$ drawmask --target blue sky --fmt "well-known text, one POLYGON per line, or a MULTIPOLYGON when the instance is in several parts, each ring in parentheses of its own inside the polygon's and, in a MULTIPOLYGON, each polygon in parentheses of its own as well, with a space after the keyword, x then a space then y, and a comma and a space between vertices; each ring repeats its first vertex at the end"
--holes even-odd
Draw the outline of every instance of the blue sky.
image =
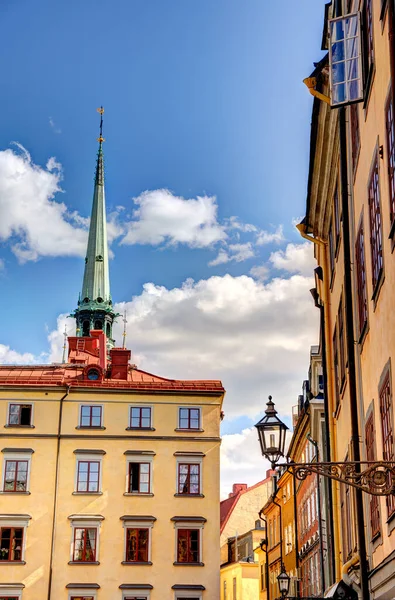
MULTIPOLYGON (((203 282, 194 292, 200 307, 202 290, 208 280, 217 285, 233 286, 244 275, 250 277, 253 266, 271 265, 264 284, 256 276, 254 285, 269 286, 274 277, 286 279, 307 274, 289 267, 291 248, 287 267, 281 269, 278 259, 267 262, 272 252, 286 252, 287 245, 303 243, 291 221, 304 214, 312 99, 301 81, 313 71, 313 61, 320 60, 324 0, 284 1, 281 6, 268 0, 119 0, 110 3, 103 0, 69 0, 66 4, 40 0, 33 3, 9 0, 0 4, 0 33, 3 48, 2 75, 0 150, 23 157, 23 151, 10 143, 17 142, 27 150, 32 171, 26 182, 28 210, 34 212, 42 240, 53 237, 56 223, 42 217, 35 198, 42 173, 56 178, 63 191, 47 201, 66 204, 64 217, 81 235, 81 222, 70 216, 73 212, 84 219, 90 214, 98 130, 97 106, 105 105, 104 122, 107 206, 109 214, 121 206, 113 220, 119 230, 112 244, 111 279, 113 299, 136 311, 136 298, 145 301, 143 285, 149 283, 167 290, 179 290, 188 278, 203 282), (214 225, 226 238, 209 244, 180 241, 176 234, 167 236, 159 243, 125 243, 124 223, 138 222, 142 218, 133 214, 133 200, 146 191, 166 189, 181 200, 207 196, 217 212, 214 225), (209 266, 221 250, 230 256, 232 244, 247 244, 253 256, 209 266), (275 234, 282 224, 282 239, 257 243, 260 232, 275 234), (54 156, 60 165, 46 169, 47 160, 54 156), (228 226, 233 215, 244 229, 228 226), (246 232, 246 223, 256 227, 246 232)), ((26 226, 18 221, 26 211, 22 201, 7 232, 0 229, 0 281, 3 316, 0 344, 17 354, 30 353, 35 357, 48 352, 48 333, 59 328, 58 316, 75 308, 83 272, 83 261, 80 250, 60 252, 58 243, 21 262, 14 245, 26 244, 26 226)), ((161 352, 178 359, 164 342, 149 349, 140 344, 138 334, 130 328, 129 343, 149 370, 149 364, 172 370, 161 375, 183 376, 182 366, 160 360, 161 352)), ((257 411, 245 415, 237 407, 241 399, 228 391, 231 417, 224 432, 237 433, 250 424, 257 411)), ((20 202, 18 189, 7 205, 7 186, 0 193, 0 217, 20 202)), ((221 338, 221 323, 213 317, 210 332, 221 338)), ((11 156, 5 153, 3 173, 12 174, 11 156)), ((227 303, 234 293, 236 309, 241 298, 226 286, 227 303)), ((207 376, 204 368, 196 373, 188 369, 184 376, 207 376)), ((308 367, 304 354, 305 370, 300 372, 300 384, 308 367)), ((262 379, 249 375, 257 384, 262 388, 262 379)), ((234 342, 222 344, 227 353, 234 342)), ((265 336, 265 327, 256 335, 265 336)))

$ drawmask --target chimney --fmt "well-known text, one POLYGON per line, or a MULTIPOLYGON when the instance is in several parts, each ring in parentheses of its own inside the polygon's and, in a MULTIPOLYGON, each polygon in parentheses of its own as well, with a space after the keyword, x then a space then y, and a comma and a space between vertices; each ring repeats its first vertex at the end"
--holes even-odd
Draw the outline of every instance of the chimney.
POLYGON ((233 484, 232 491, 229 495, 229 499, 230 498, 238 494, 238 493, 247 489, 247 484, 243 483, 242 484, 238 483, 240 484, 233 484))
POLYGON ((127 380, 128 377, 129 361, 131 357, 131 351, 127 349, 123 348, 114 348, 110 350, 111 364, 111 379, 127 380))
POLYGON ((104 373, 107 368, 107 341, 106 334, 101 330, 91 330, 90 335, 91 337, 98 340, 99 350, 99 365, 103 370, 104 373))

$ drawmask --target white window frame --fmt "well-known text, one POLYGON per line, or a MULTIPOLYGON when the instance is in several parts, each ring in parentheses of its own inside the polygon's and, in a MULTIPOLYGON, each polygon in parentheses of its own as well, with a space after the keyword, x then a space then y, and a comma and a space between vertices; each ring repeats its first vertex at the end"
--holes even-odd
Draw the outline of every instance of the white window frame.
POLYGON ((88 454, 75 452, 75 456, 76 460, 75 466, 74 489, 73 495, 89 495, 87 496, 102 495, 102 488, 103 480, 102 482, 103 460, 103 454, 96 453, 88 454), (99 462, 99 490, 96 492, 81 492, 77 491, 78 475, 78 462, 91 461, 99 462))
MULTIPOLYGON (((182 454, 177 452, 176 459, 176 483, 175 487, 177 496, 180 497, 184 494, 179 494, 179 480, 178 482, 179 474, 179 464, 199 464, 200 467, 199 472, 199 494, 195 495, 197 497, 203 496, 203 461, 204 455, 196 455, 194 456, 189 453, 182 454)), ((184 496, 189 498, 194 496, 193 494, 189 494, 184 496)))
POLYGON ((148 563, 152 563, 152 530, 154 526, 155 520, 139 521, 138 517, 135 519, 123 519, 124 536, 123 555, 123 562, 126 562, 126 551, 127 533, 127 529, 131 528, 136 529, 149 529, 148 550, 148 563))
POLYGON ((154 429, 154 407, 152 404, 136 403, 134 404, 129 404, 128 407, 128 420, 127 429, 141 430, 145 430, 154 429), (131 426, 131 409, 134 408, 150 408, 151 410, 151 418, 150 427, 148 428, 136 428, 131 426))
POLYGON ((174 600, 178 600, 184 598, 188 598, 195 600, 203 600, 203 591, 189 590, 186 589, 185 591, 179 590, 176 591, 174 596, 174 600))
POLYGON ((0 596, 7 597, 5 596, 16 597, 20 600, 22 599, 22 594, 23 590, 25 587, 25 585, 21 583, 14 584, 6 583, 0 583, 0 596))
POLYGON ((15 514, 0 514, 0 529, 5 528, 23 528, 23 540, 21 556, 21 561, 14 561, 14 564, 18 564, 20 562, 25 562, 26 541, 27 533, 27 528, 30 524, 31 516, 25 514, 21 515, 15 514))
MULTIPOLYGON (((361 102, 363 99, 364 90, 363 79, 362 54, 362 39, 361 16, 360 10, 359 11, 346 15, 330 19, 328 23, 328 36, 329 58, 330 99, 330 103, 331 107, 338 107, 347 105, 356 102, 361 102), (334 84, 332 80, 333 71, 332 56, 332 45, 337 42, 332 42, 331 33, 331 27, 334 22, 344 21, 350 18, 357 18, 357 35, 353 36, 357 40, 359 45, 358 50, 358 55, 347 59, 345 50, 344 61, 337 61, 337 64, 344 63, 345 77, 346 77, 345 81, 338 84, 334 84), (358 62, 358 69, 359 79, 349 80, 347 79, 346 68, 347 60, 355 60, 358 62), (346 99, 342 102, 333 102, 333 89, 335 85, 341 85, 344 84, 346 91, 346 99), (359 97, 351 100, 348 96, 348 91, 347 87, 350 81, 357 81, 359 85, 359 97)), ((346 37, 344 37, 344 49, 345 47, 346 37)))
MULTIPOLYGON (((178 553, 177 554, 178 546, 178 529, 199 529, 199 558, 198 563, 203 563, 203 531, 205 522, 201 522, 189 521, 187 519, 184 521, 178 521, 174 522, 175 536, 174 562, 177 563, 178 553)), ((185 563, 186 568, 189 563, 185 563)))
POLYGON ((124 495, 131 496, 148 496, 153 494, 153 461, 155 454, 144 454, 143 452, 140 454, 126 454, 126 465, 125 486, 125 490, 124 495), (129 463, 150 463, 150 480, 149 489, 148 493, 140 492, 129 492, 129 463))
POLYGON ((102 403, 83 402, 79 404, 78 415, 78 428, 89 429, 98 429, 104 427, 104 404, 102 403), (81 425, 82 412, 82 408, 86 406, 97 407, 95 406, 101 407, 101 425, 99 426, 91 426, 93 427, 81 425))
POLYGON ((203 429, 203 413, 202 408, 201 406, 184 404, 186 405, 179 405, 177 409, 177 430, 189 432, 201 432, 203 429), (180 409, 194 409, 199 411, 199 428, 195 429, 181 428, 180 423, 181 418, 180 417, 180 409))
POLYGON ((74 563, 78 562, 78 564, 84 564, 84 561, 75 561, 73 560, 74 550, 74 537, 75 529, 80 528, 95 528, 97 532, 96 535, 96 547, 95 562, 99 562, 100 540, 100 532, 101 524, 104 519, 104 516, 98 515, 75 514, 69 516, 71 530, 70 553, 70 562, 74 563))
POLYGON ((2 451, 3 455, 2 476, 1 483, 1 487, 0 494, 23 494, 30 495, 30 481, 31 469, 32 455, 35 451, 27 448, 26 451, 22 451, 22 449, 18 449, 17 453, 12 451, 6 452, 2 451), (26 486, 26 492, 16 492, 8 491, 4 490, 5 485, 6 461, 28 461, 28 468, 26 486))
POLYGON ((135 589, 137 590, 130 589, 132 590, 122 590, 122 600, 127 600, 125 599, 130 598, 137 597, 142 598, 145 600, 150 600, 150 590, 141 590, 135 589))
POLYGON ((11 399, 8 403, 7 412, 7 420, 6 425, 9 427, 26 427, 26 428, 30 427, 34 427, 34 402, 30 401, 12 400, 11 399), (10 406, 13 405, 31 405, 31 420, 30 425, 24 425, 10 424, 10 406))
POLYGON ((79 597, 77 596, 86 597, 90 596, 95 600, 97 600, 97 591, 98 591, 95 587, 94 589, 80 588, 76 588, 74 589, 69 589, 68 592, 68 600, 71 600, 74 596, 79 597))

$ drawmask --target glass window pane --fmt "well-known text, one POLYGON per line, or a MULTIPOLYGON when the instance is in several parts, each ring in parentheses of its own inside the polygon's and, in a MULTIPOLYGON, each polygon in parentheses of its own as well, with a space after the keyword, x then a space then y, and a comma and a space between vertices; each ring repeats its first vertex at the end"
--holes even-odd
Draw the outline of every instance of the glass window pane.
POLYGON ((353 80, 358 78, 358 59, 352 59, 354 60, 347 61, 346 64, 347 79, 349 80, 353 80))
POLYGON ((350 38, 352 39, 346 41, 346 50, 347 58, 353 58, 358 56, 359 52, 359 42, 358 38, 350 38))
POLYGON ((359 80, 353 80, 355 81, 351 81, 348 85, 349 91, 349 100, 355 100, 359 99, 360 95, 360 84, 359 80))
POLYGON ((335 21, 331 23, 331 39, 334 41, 342 40, 344 37, 344 25, 342 20, 338 20, 340 21, 335 21))
POLYGON ((331 51, 332 55, 332 62, 338 62, 344 60, 345 56, 344 51, 344 42, 337 42, 332 45, 331 51))
POLYGON ((346 63, 342 62, 340 63, 336 63, 333 65, 332 74, 332 80, 334 84, 337 84, 345 81, 345 64, 346 63))
POLYGON ((350 18, 345 19, 345 25, 346 37, 350 37, 355 36, 357 35, 358 25, 358 18, 359 17, 355 16, 350 18))
POLYGON ((333 104, 338 104, 346 101, 346 91, 345 84, 341 84, 339 85, 334 85, 332 91, 332 98, 333 104))
POLYGON ((99 406, 93 406, 92 409, 92 416, 101 416, 101 407, 99 406))

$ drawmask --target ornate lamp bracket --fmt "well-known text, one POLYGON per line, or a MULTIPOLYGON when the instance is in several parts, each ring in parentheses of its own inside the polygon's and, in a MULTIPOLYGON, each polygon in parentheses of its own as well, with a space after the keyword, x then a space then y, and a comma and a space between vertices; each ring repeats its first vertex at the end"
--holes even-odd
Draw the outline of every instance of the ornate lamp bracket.
POLYGON ((395 494, 395 462, 389 461, 362 461, 358 462, 326 462, 298 463, 290 462, 279 466, 284 467, 291 471, 298 480, 304 480, 309 476, 314 474, 332 479, 353 487, 375 496, 387 496, 395 494))

